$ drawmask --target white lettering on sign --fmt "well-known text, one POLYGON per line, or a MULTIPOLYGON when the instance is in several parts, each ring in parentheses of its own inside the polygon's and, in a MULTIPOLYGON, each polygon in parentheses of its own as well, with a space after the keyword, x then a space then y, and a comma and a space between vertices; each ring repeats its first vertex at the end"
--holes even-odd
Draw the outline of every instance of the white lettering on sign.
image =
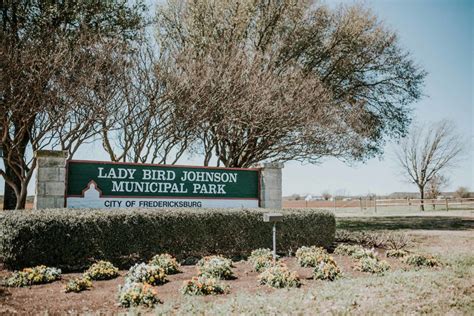
POLYGON ((188 189, 184 187, 185 183, 178 183, 156 182, 140 182, 118 181, 112 181, 112 192, 120 192, 137 193, 141 192, 152 193, 188 193, 188 189))
POLYGON ((99 173, 98 178, 122 179, 129 179, 133 180, 134 178, 134 174, 136 171, 136 169, 130 169, 120 168, 114 169, 116 168, 111 168, 107 171, 104 171, 104 168, 100 167, 98 169, 99 173))
POLYGON ((217 185, 213 184, 208 184, 210 185, 194 183, 193 186, 193 193, 206 194, 226 194, 224 187, 226 185, 220 184, 217 185))
POLYGON ((143 172, 142 170, 143 174, 142 180, 165 181, 173 181, 176 177, 176 175, 174 171, 168 170, 169 171, 161 170, 156 170, 144 169, 143 172))
POLYGON ((225 172, 221 173, 217 172, 205 172, 187 171, 183 171, 183 176, 181 177, 181 181, 198 182, 216 182, 233 183, 237 183, 237 173, 229 173, 225 172))

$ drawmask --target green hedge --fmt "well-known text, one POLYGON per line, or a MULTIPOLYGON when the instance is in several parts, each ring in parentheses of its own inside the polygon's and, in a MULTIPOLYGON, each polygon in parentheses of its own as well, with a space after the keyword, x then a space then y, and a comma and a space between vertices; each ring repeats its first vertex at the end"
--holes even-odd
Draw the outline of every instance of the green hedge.
MULTIPOLYGON (((147 260, 157 253, 167 252, 182 260, 188 258, 197 258, 212 254, 220 254, 231 257, 248 256, 253 249, 264 247, 271 247, 271 224, 262 222, 263 213, 272 211, 267 209, 117 209, 100 210, 90 209, 61 209, 57 210, 9 211, 0 213, 0 259, 10 270, 41 264, 58 267, 67 270, 77 270, 85 268, 92 262, 100 259, 108 260, 121 267, 126 267, 138 261, 147 260)), ((277 225, 277 249, 282 252, 294 251, 302 245, 313 245, 328 246, 333 242, 335 233, 335 219, 333 214, 325 211, 306 209, 282 210, 285 219, 277 225)))

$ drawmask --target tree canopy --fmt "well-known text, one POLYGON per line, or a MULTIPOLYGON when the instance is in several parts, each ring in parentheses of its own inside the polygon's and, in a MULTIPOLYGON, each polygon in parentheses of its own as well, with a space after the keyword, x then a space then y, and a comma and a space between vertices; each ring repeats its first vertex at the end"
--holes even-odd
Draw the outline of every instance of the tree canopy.
POLYGON ((194 145, 194 149, 205 154, 205 165, 213 155, 225 166, 246 167, 265 160, 318 162, 322 157, 332 156, 347 160, 362 160, 380 153, 386 138, 404 135, 410 120, 409 104, 419 99, 425 73, 399 45, 396 34, 383 25, 369 10, 359 6, 342 6, 332 9, 317 2, 288 0, 280 1, 236 1, 226 0, 189 1, 173 0, 159 10, 157 26, 160 47, 172 61, 174 68, 174 79, 169 79, 168 88, 176 92, 173 100, 181 120, 192 120, 198 141, 194 145))

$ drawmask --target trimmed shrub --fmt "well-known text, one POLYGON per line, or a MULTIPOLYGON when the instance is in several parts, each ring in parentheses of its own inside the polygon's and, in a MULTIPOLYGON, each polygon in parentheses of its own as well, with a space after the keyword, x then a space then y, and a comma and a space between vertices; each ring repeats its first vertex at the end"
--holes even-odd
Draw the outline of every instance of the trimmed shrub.
MULTIPOLYGON (((106 260, 121 268, 129 267, 135 263, 147 261, 157 253, 171 253, 179 260, 216 254, 221 254, 227 257, 237 257, 248 256, 253 249, 267 247, 272 244, 272 224, 263 222, 263 214, 272 210, 265 209, 100 209, 62 209, 58 210, 28 210, 3 212, 0 216, 0 259, 7 268, 15 269, 42 264, 58 267, 66 271, 83 270, 98 260, 106 260)), ((283 252, 288 252, 305 245, 330 246, 334 240, 335 228, 335 218, 332 212, 308 209, 277 210, 285 215, 283 221, 279 223, 277 233, 278 249, 283 252)))
POLYGON ((253 270, 257 272, 261 272, 274 264, 273 255, 271 250, 266 248, 261 248, 259 249, 253 250, 248 260, 252 265, 253 266, 253 270))
POLYGON ((287 266, 283 264, 279 264, 268 268, 261 273, 258 278, 259 279, 259 283, 263 285, 267 285, 276 288, 281 288, 298 287, 301 285, 299 277, 296 272, 290 272, 287 266))
POLYGON ((6 281, 6 286, 13 287, 24 287, 39 284, 51 283, 52 282, 61 279, 61 270, 56 268, 48 267, 42 265, 31 268, 26 268, 21 271, 17 271, 12 274, 6 281))
POLYGON ((175 258, 168 254, 158 254, 160 255, 156 255, 150 260, 149 264, 157 266, 163 269, 166 274, 175 274, 179 272, 179 266, 180 266, 175 258))
POLYGON ((194 277, 190 281, 185 281, 181 290, 182 293, 186 295, 211 295, 224 294, 229 292, 229 287, 222 284, 220 280, 214 277, 210 277, 203 275, 204 276, 194 277))
POLYGON ((355 269, 363 272, 367 272, 377 274, 382 274, 386 271, 390 269, 390 265, 385 261, 382 260, 378 260, 377 258, 366 257, 362 257, 357 263, 355 267, 355 269))
POLYGON ((221 279, 229 279, 233 278, 233 273, 231 269, 233 267, 232 262, 230 259, 225 258, 221 256, 208 256, 203 258, 198 262, 196 266, 198 270, 200 276, 204 275, 209 277, 213 277, 221 279))
POLYGON ((119 287, 119 295, 118 300, 120 305, 124 307, 132 307, 141 306, 152 307, 156 304, 161 303, 157 295, 157 291, 150 285, 146 283, 126 282, 123 286, 119 287))
POLYGON ((296 251, 296 257, 299 264, 303 267, 315 267, 325 260, 328 255, 327 251, 323 248, 314 246, 309 247, 303 246, 296 251))
POLYGON ((153 265, 148 265, 144 263, 139 263, 141 264, 136 264, 130 268, 127 274, 126 279, 126 283, 146 283, 152 285, 158 285, 163 284, 167 281, 166 279, 166 275, 163 269, 157 266, 153 265))
POLYGON ((434 267, 441 266, 441 262, 432 256, 431 255, 413 254, 408 256, 404 257, 403 262, 404 262, 410 265, 418 267, 434 267))
POLYGON ((88 289, 92 287, 92 283, 90 279, 86 277, 81 277, 83 278, 78 278, 72 279, 66 284, 65 288, 65 292, 67 293, 71 292, 75 292, 77 293, 88 289))
POLYGON ((409 253, 408 251, 401 249, 391 249, 386 251, 386 257, 401 258, 406 257, 409 253))
POLYGON ((107 280, 115 278, 120 275, 119 274, 119 269, 116 267, 111 263, 110 262, 101 260, 99 262, 92 264, 84 274, 84 277, 88 278, 92 280, 107 280))
POLYGON ((342 273, 334 259, 330 256, 327 257, 329 258, 325 261, 319 262, 321 263, 317 266, 316 266, 313 272, 314 279, 325 280, 333 281, 338 278, 342 276, 342 273))

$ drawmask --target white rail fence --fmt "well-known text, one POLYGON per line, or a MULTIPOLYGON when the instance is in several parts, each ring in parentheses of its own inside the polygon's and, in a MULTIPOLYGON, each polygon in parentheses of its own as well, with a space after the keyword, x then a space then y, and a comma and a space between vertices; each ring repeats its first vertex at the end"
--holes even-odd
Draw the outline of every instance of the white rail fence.
MULTIPOLYGON (((392 210, 419 211, 423 210, 426 211, 474 210, 474 198, 454 198, 432 199, 415 199, 411 198, 399 199, 380 199, 374 198, 370 199, 359 198, 359 207, 360 211, 366 211, 371 210, 375 212, 392 210)), ((347 207, 354 207, 354 203, 349 203, 349 201, 343 202, 345 201, 337 202, 334 203, 334 210, 336 210, 347 207)))
POLYGON ((284 207, 293 208, 305 207, 314 208, 321 208, 328 209, 339 212, 388 213, 401 211, 411 213, 421 211, 423 206, 425 211, 444 211, 467 210, 474 210, 474 198, 453 198, 431 199, 416 199, 412 198, 394 199, 383 199, 372 196, 367 197, 338 199, 338 198, 326 201, 322 201, 314 200, 310 201, 300 200, 292 200, 284 201, 284 207))

